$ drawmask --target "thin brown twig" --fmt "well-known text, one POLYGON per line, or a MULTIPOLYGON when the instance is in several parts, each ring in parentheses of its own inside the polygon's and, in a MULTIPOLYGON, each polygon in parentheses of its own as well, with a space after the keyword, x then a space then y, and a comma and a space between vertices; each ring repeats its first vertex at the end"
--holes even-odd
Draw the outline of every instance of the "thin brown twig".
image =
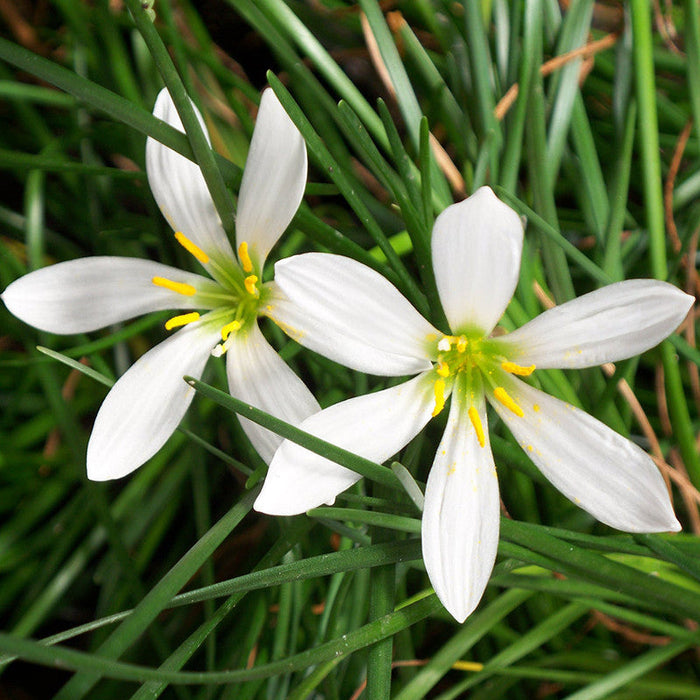
POLYGON ((662 37, 667 48, 673 53, 680 56, 684 56, 683 52, 679 47, 676 41, 678 34, 672 18, 672 7, 666 2, 667 15, 663 13, 660 6, 659 0, 654 0, 653 6, 655 22, 658 32, 662 37))
POLYGON ((671 436, 673 432, 668 406, 665 387, 665 375, 663 367, 660 363, 656 365, 655 374, 655 392, 657 397, 659 418, 664 435, 671 436))
POLYGON ((667 646, 672 640, 670 636, 654 635, 638 631, 626 624, 621 623, 614 618, 597 610, 592 610, 591 614, 594 622, 603 626, 607 629, 620 635, 629 641, 634 643, 652 646, 667 646))
MULTIPOLYGON (((370 59, 381 81, 392 99, 396 100, 396 91, 385 63, 382 57, 377 43, 365 14, 361 12, 360 16, 362 30, 370 59)), ((466 185, 460 172, 445 150, 434 135, 429 133, 431 149, 438 165, 448 180, 455 194, 462 197, 466 195, 466 185)), ((405 21, 400 12, 391 12, 390 26, 395 35, 405 21)))
POLYGON ((670 165, 667 177, 664 184, 664 205, 666 224, 667 230, 675 253, 678 254, 681 250, 682 245, 678 233, 674 218, 673 209, 673 192, 676 178, 682 159, 684 151, 692 129, 693 120, 689 119, 686 123, 678 138, 670 165))
MULTIPOLYGON (((690 239, 685 258, 687 262, 686 267, 686 281, 685 292, 694 296, 698 287, 698 276, 696 267, 693 263, 696 257, 698 242, 700 235, 700 225, 694 231, 690 239)), ((696 409, 700 415, 700 371, 696 363, 689 360, 687 363, 690 383, 696 409)), ((686 340, 691 347, 696 348, 696 344, 695 321, 693 313, 689 313, 684 324, 684 332, 686 340)))
MULTIPOLYGON (((613 32, 595 41, 588 43, 583 46, 548 60, 540 68, 540 72, 543 77, 547 76, 570 62, 579 58, 590 59, 597 53, 612 47, 618 39, 618 33, 613 32)), ((494 109, 494 114, 499 121, 503 119, 517 98, 519 88, 518 83, 514 83, 506 92, 494 109)), ((584 79, 592 67, 584 64, 582 75, 584 79)))
POLYGON ((695 487, 690 480, 684 463, 679 452, 676 448, 672 448, 669 455, 670 462, 674 466, 666 465, 671 470, 667 473, 676 481, 677 486, 682 498, 690 521, 691 529, 694 534, 700 534, 700 495, 695 487))

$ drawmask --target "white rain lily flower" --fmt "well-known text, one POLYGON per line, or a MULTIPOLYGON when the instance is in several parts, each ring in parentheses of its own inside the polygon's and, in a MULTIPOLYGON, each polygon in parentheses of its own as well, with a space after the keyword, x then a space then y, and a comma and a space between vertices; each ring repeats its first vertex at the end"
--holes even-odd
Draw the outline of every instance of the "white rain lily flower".
MULTIPOLYGON (((365 457, 382 463, 408 443, 452 396, 447 425, 428 478, 422 525, 422 550, 427 571, 437 594, 453 617, 462 622, 479 603, 496 557, 499 527, 499 497, 496 471, 489 443, 486 402, 491 404, 535 464, 560 491, 599 520, 622 531, 643 532, 679 530, 666 487, 652 459, 638 447, 580 409, 546 394, 521 380, 537 368, 581 368, 626 358, 651 348, 677 328, 694 300, 668 283, 637 279, 611 285, 548 311, 509 335, 496 337, 490 335, 509 302, 518 279, 524 228, 520 217, 484 186, 468 199, 447 208, 436 220, 432 237, 432 256, 437 286, 451 332, 442 333, 429 324, 383 276, 350 258, 313 252, 284 260, 276 264, 276 282, 287 299, 275 302, 271 315, 298 342, 356 370, 392 376, 418 375, 400 385, 333 405, 301 422, 301 429, 365 457)), ((285 440, 275 455, 255 508, 269 514, 295 514, 328 502, 360 478, 357 474, 285 440)))
MULTIPOLYGON (((119 479, 139 467, 160 449, 181 421, 195 392, 183 380, 184 374, 200 378, 209 356, 226 354, 229 389, 233 395, 294 424, 320 409, 312 394, 266 341, 257 324, 258 315, 264 315, 273 291, 270 283, 262 283, 262 268, 267 255, 290 222, 303 196, 307 171, 305 142, 272 91, 264 91, 240 189, 236 228, 237 257, 223 229, 199 166, 149 137, 146 147, 146 169, 153 195, 181 245, 199 262, 210 278, 147 260, 121 257, 92 257, 64 262, 28 274, 8 286, 1 298, 16 317, 42 330, 63 335, 91 331, 149 312, 171 309, 187 311, 166 321, 165 329, 182 328, 141 357, 113 386, 98 412, 87 450, 87 475, 92 480, 119 479)), ((269 463, 281 439, 273 433, 242 418, 243 428, 260 455, 269 463)), ((153 114, 183 132, 183 127, 169 93, 163 89, 157 99, 153 114)))

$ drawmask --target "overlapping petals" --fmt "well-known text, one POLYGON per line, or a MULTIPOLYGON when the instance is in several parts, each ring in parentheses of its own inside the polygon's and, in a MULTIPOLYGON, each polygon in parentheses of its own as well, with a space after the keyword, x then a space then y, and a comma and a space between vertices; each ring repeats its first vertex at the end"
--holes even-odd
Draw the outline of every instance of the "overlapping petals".
MULTIPOLYGON (((234 340, 227 352, 227 371, 229 390, 232 395, 289 423, 298 424, 304 419, 320 410, 320 406, 306 386, 280 357, 263 336, 256 323, 247 332, 235 335, 234 340)), ((242 417, 241 424, 252 444, 263 459, 269 463, 282 440, 278 435, 242 417)))
MULTIPOLYGON (((523 239, 523 221, 485 187, 463 202, 447 208, 438 218, 433 231, 432 254, 436 283, 451 332, 439 335, 388 282, 357 262, 329 255, 298 256, 277 265, 278 292, 269 313, 300 343, 350 367, 383 374, 421 373, 412 381, 422 392, 413 405, 387 391, 346 401, 310 417, 301 427, 329 441, 381 462, 397 450, 433 415, 439 413, 452 389, 452 401, 447 426, 428 479, 423 516, 423 556, 430 579, 440 599, 457 620, 463 621, 478 604, 491 572, 497 551, 499 508, 497 477, 488 438, 485 398, 489 400, 528 455, 557 488, 600 521, 631 533, 679 530, 664 481, 650 457, 637 446, 587 414, 521 381, 516 375, 528 375, 537 367, 583 367, 626 358, 652 347, 674 330, 683 319, 694 300, 670 285, 657 281, 636 280, 613 285, 547 312, 509 335, 487 338, 508 305, 517 283, 523 239), (419 418, 409 431, 410 417, 419 418)), ((256 507, 270 513, 290 514, 333 501, 335 497, 359 477, 285 440, 274 457, 267 480, 256 507)))
MULTIPOLYGON (((66 334, 95 330, 148 312, 166 309, 198 310, 169 318, 165 329, 185 327, 141 357, 114 385, 98 413, 88 447, 87 474, 93 481, 120 478, 134 470, 156 453, 179 424, 195 392, 183 380, 184 375, 200 377, 213 350, 219 356, 231 347, 227 364, 230 392, 264 410, 295 424, 320 408, 313 397, 264 339, 256 323, 269 293, 260 276, 264 257, 290 221, 301 200, 306 177, 306 155, 303 139, 270 90, 263 97, 244 174, 240 201, 244 212, 238 234, 242 245, 239 262, 223 230, 199 166, 149 137, 146 148, 147 175, 156 201, 175 232, 178 242, 209 271, 214 280, 139 258, 95 257, 62 263, 29 274, 9 286, 1 297, 12 313, 42 330, 66 334), (202 319, 199 311, 209 311, 202 319)), ((280 441, 276 435, 244 420, 243 427, 264 459, 269 461, 280 441)), ((158 95, 153 113, 182 132, 182 122, 166 89, 158 95)))
POLYGON ((271 89, 267 89, 263 94, 240 188, 236 226, 236 243, 247 242, 250 247, 249 253, 254 263, 261 268, 269 252, 291 221, 302 200, 307 174, 307 156, 304 140, 271 89))
MULTIPOLYGON (((430 418, 434 403, 432 396, 431 384, 423 374, 407 382, 375 393, 343 401, 309 417, 299 425, 300 429, 373 461, 383 462, 407 444, 423 428, 430 418)), ((261 493, 254 506, 257 511, 278 515, 298 514, 324 503, 332 504, 338 494, 345 490, 359 479, 359 475, 286 439, 273 458, 261 493)))
POLYGON ((400 376, 431 368, 428 352, 428 342, 435 342, 440 335, 385 278, 370 268, 352 259, 324 253, 307 253, 282 260, 275 265, 275 282, 281 293, 271 303, 268 315, 293 338, 307 347, 356 370, 388 376, 400 376))
POLYGON ((518 282, 524 229, 522 220, 512 209, 500 201, 488 187, 482 187, 469 198, 444 210, 435 221, 432 237, 432 256, 436 282, 442 305, 451 328, 454 333, 478 330, 486 335, 493 329, 508 305, 518 282))
POLYGON ((675 330, 683 320, 694 302, 693 298, 668 283, 645 279, 635 279, 612 284, 548 310, 502 339, 513 359, 525 365, 533 364, 540 368, 583 368, 627 358, 641 353, 655 346, 675 330))
MULTIPOLYGON (((232 247, 224 231, 200 169, 197 164, 149 137, 146 146, 146 169, 150 188, 161 211, 175 232, 181 232, 210 257, 217 260, 230 260, 234 258, 232 247)), ((185 131, 168 90, 162 89, 157 98, 153 114, 180 131, 185 131)), ((206 135, 202 117, 195 108, 199 120, 206 135)), ((210 269, 211 275, 216 275, 216 270, 210 269)))
POLYGON ((585 412, 518 380, 513 379, 512 394, 525 413, 522 417, 516 416, 497 401, 491 402, 520 445, 551 483, 571 500, 599 520, 617 529, 630 532, 662 532, 679 530, 680 526, 675 517, 664 480, 650 457, 637 446, 585 412))
POLYGON ((98 413, 88 445, 87 458, 88 478, 98 481, 119 478, 132 472, 156 453, 164 444, 179 424, 192 400, 195 392, 182 378, 186 375, 200 378, 218 334, 218 328, 207 325, 204 319, 182 329, 147 352, 119 379, 109 392, 98 413))
MULTIPOLYGON (((422 523, 422 549, 424 562, 434 590, 448 611, 460 622, 464 621, 477 605, 485 589, 496 557, 499 531, 499 493, 495 467, 486 432, 484 448, 480 444, 476 432, 468 416, 463 397, 455 390, 445 431, 428 478, 422 523)), ((481 417, 482 425, 486 426, 485 404, 482 397, 475 407, 481 417)))
POLYGON ((185 296, 152 284, 152 277, 167 277, 200 290, 211 290, 213 283, 209 279, 158 263, 142 259, 105 256, 96 256, 64 262, 40 269, 22 277, 9 285, 2 295, 2 300, 13 314, 36 328, 53 333, 68 334, 92 331, 145 313, 172 308, 188 309, 202 307, 203 303, 199 295, 185 296))

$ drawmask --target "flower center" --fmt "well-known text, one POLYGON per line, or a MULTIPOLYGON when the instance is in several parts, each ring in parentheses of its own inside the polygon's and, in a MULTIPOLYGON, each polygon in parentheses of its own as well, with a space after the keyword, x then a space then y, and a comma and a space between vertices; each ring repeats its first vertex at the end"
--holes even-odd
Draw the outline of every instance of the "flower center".
POLYGON ((478 405, 482 405, 484 392, 518 416, 523 417, 524 411, 508 391, 508 387, 515 384, 509 375, 528 376, 535 370, 535 366, 522 366, 506 358, 502 352, 503 344, 498 343, 497 339, 486 338, 478 335, 445 335, 437 343, 435 358, 433 369, 435 373, 434 384, 435 406, 432 415, 437 416, 443 409, 448 395, 455 385, 456 380, 460 378, 460 388, 458 400, 465 401, 467 413, 475 431, 479 444, 485 447, 485 433, 479 413, 478 405))
MULTIPOLYGON (((265 302, 269 295, 269 290, 261 283, 248 250, 248 245, 245 241, 240 244, 238 251, 238 261, 214 261, 198 246, 181 232, 175 232, 175 239, 203 265, 213 265, 218 273, 217 279, 204 289, 198 289, 191 284, 172 280, 162 277, 153 277, 151 281, 155 285, 188 297, 196 297, 194 303, 210 310, 205 321, 214 324, 220 324, 220 329, 222 342, 211 351, 214 356, 222 356, 233 341, 234 334, 248 328, 257 318, 259 309, 265 302)), ((165 324, 166 331, 200 320, 200 314, 195 311, 171 317, 165 324)))

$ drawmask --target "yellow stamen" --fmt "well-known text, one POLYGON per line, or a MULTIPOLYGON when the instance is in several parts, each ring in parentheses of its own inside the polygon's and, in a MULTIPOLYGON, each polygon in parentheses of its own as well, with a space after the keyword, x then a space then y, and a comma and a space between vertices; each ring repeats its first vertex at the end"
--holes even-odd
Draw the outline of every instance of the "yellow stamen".
POLYGON ((174 328, 186 325, 199 319, 201 315, 197 312, 192 312, 185 314, 176 316, 169 319, 165 324, 165 329, 169 331, 174 328))
POLYGON ((505 361, 500 365, 506 372, 520 376, 527 376, 531 375, 536 368, 535 364, 525 367, 509 361, 505 361))
POLYGON ((485 436, 482 423, 479 414, 477 410, 473 405, 468 410, 468 415, 476 433, 478 441, 481 447, 485 447, 485 436))
POLYGON ((235 320, 222 327, 221 332, 222 340, 226 341, 228 337, 231 333, 239 330, 242 326, 241 321, 235 320))
POLYGON ((458 661, 453 664, 451 668, 455 670, 480 672, 484 668, 484 664, 476 662, 466 661, 458 661))
POLYGON ((431 416, 436 416, 443 410, 445 403, 445 383, 444 379, 437 379, 434 384, 435 406, 431 416))
POLYGON ((456 346, 459 353, 464 353, 466 349, 468 344, 468 340, 464 336, 460 336, 457 340, 457 342, 456 346))
POLYGON ((238 251, 239 259, 243 268, 244 272, 248 273, 252 272, 253 268, 252 260, 249 255, 247 242, 243 241, 239 246, 238 251))
POLYGON ((209 263, 209 256, 193 242, 189 239, 181 232, 176 232, 175 235, 176 240, 191 254, 200 262, 203 264, 209 263))
POLYGON ((177 282, 161 277, 152 277, 152 283, 157 286, 165 288, 186 296, 193 296, 196 292, 195 287, 189 284, 177 282))
POLYGON ((260 294, 256 287, 256 283, 258 282, 258 277, 254 275, 250 275, 245 278, 244 283, 247 292, 252 295, 257 297, 260 294))
POLYGON ((438 375, 444 378, 448 377, 450 374, 450 369, 447 363, 441 360, 438 360, 437 367, 436 371, 438 375))
POLYGON ((494 395, 497 400, 516 415, 519 417, 523 417, 524 413, 522 409, 506 391, 503 387, 496 387, 494 390, 494 395))

